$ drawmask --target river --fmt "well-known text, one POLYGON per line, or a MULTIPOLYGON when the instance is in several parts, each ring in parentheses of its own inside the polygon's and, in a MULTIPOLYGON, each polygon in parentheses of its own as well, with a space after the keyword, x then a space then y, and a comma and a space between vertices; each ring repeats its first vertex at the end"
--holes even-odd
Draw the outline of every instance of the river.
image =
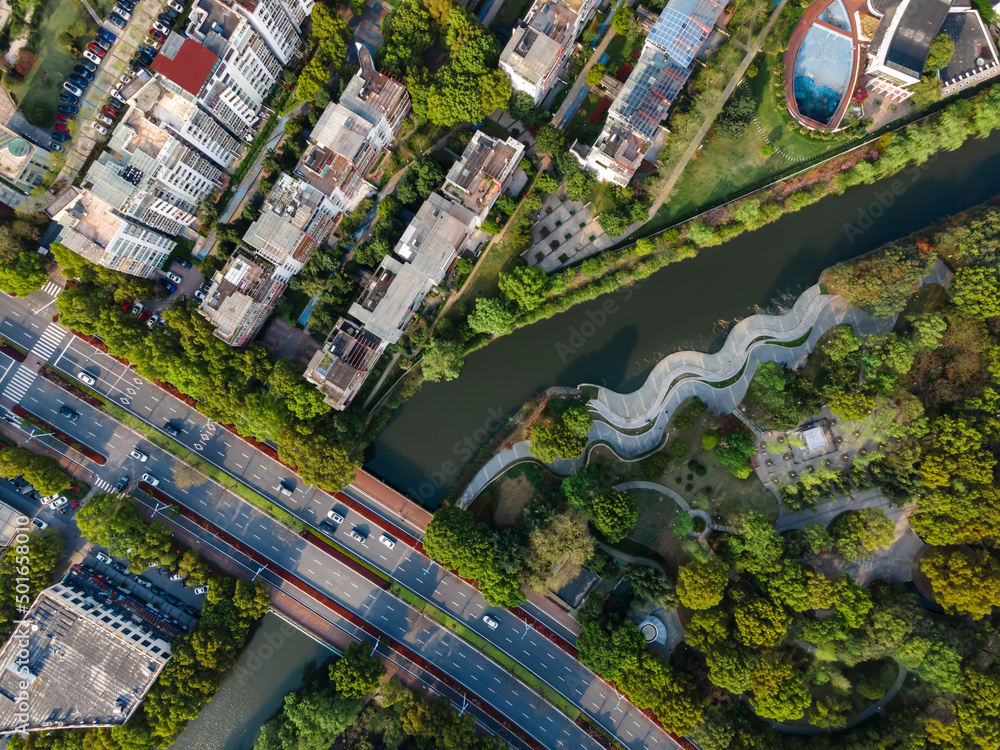
POLYGON ((535 392, 551 386, 574 386, 587 382, 627 391, 636 388, 656 362, 670 352, 686 348, 714 350, 722 343, 717 321, 735 321, 785 295, 795 295, 814 282, 826 267, 918 230, 935 221, 989 199, 1000 191, 1000 133, 987 139, 972 141, 956 152, 942 154, 926 164, 870 186, 853 188, 699 255, 663 269, 641 283, 503 337, 469 356, 459 380, 427 385, 398 411, 377 441, 366 467, 415 499, 433 508, 446 493, 464 467, 497 428, 535 392))
POLYGON ((250 750, 259 728, 282 706, 284 694, 301 686, 304 669, 312 663, 324 661, 334 653, 274 614, 268 614, 261 622, 253 637, 226 678, 215 697, 189 725, 173 747, 177 750, 250 750))

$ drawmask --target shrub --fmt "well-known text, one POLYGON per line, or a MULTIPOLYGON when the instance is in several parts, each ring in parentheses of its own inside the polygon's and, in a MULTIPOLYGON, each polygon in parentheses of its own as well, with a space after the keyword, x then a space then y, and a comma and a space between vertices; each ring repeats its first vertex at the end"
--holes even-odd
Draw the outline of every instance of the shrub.
POLYGON ((711 451, 718 445, 718 434, 711 432, 704 435, 702 439, 702 447, 704 450, 711 451))
POLYGON ((697 534, 699 534, 705 531, 707 525, 703 517, 698 516, 692 519, 692 531, 697 534))
POLYGON ((641 468, 644 476, 647 480, 652 481, 659 479, 665 471, 669 468, 670 460, 663 452, 658 452, 641 461, 641 468))
POLYGON ((671 452, 676 458, 681 458, 689 452, 689 446, 683 439, 676 439, 671 444, 671 452))
POLYGON ((687 432, 693 429, 694 423, 690 416, 686 414, 682 414, 675 417, 673 421, 674 427, 680 431, 687 432))
POLYGON ((32 124, 38 126, 46 126, 52 121, 52 114, 49 108, 42 104, 37 102, 27 106, 24 110, 25 118, 32 124))

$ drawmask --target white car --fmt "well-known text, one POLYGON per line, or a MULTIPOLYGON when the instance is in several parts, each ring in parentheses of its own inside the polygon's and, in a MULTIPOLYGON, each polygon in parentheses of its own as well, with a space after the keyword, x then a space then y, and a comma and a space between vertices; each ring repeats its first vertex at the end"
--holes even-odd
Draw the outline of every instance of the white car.
POLYGON ((291 489, 286 486, 281 482, 277 487, 278 491, 283 495, 289 497, 293 494, 291 489))
POLYGON ((119 91, 113 89, 109 91, 111 97, 123 103, 126 103, 126 100, 119 91))
POLYGON ((96 114, 96 119, 106 125, 113 125, 113 120, 107 116, 102 114, 96 114))
POLYGON ((121 74, 119 77, 119 81, 124 84, 128 84, 132 79, 132 77, 126 74, 121 74))
POLYGON ((152 583, 146 579, 136 574, 134 579, 137 584, 143 587, 148 589, 152 587, 152 583))
POLYGON ((96 384, 96 379, 91 375, 84 371, 80 371, 77 376, 80 381, 88 385, 92 386, 96 384))
POLYGON ((124 88, 125 84, 125 83, 121 81, 114 83, 114 90, 120 91, 124 88))
POLYGON ((92 128, 102 135, 106 135, 108 131, 106 127, 96 122, 92 122, 92 128))
POLYGON ((128 21, 130 20, 132 16, 130 12, 121 7, 116 5, 112 10, 112 12, 122 18, 123 20, 128 21))
POLYGON ((334 522, 338 524, 344 522, 344 517, 332 509, 327 513, 327 517, 334 522))
POLYGON ((141 462, 146 462, 148 459, 148 455, 142 452, 137 449, 131 449, 129 456, 141 462))
POLYGON ((141 303, 136 303, 133 307, 131 311, 132 315, 136 316, 140 315, 144 308, 144 305, 141 303))
POLYGON ((147 322, 147 327, 152 328, 160 319, 158 315, 154 313, 147 322))
POLYGON ((67 504, 68 500, 65 496, 60 496, 51 503, 51 508, 56 509, 60 508, 67 504))
POLYGON ((32 521, 32 523, 37 529, 42 530, 48 528, 48 523, 36 517, 32 521))
POLYGON ((101 58, 89 50, 85 50, 82 54, 83 57, 92 63, 99 66, 102 62, 101 58))
POLYGON ((206 297, 206 296, 205 292, 204 292, 199 289, 194 292, 194 297, 200 301, 203 301, 206 297))
POLYGON ((42 505, 48 505, 60 497, 58 494, 53 495, 40 497, 40 501, 42 505))
POLYGON ((112 558, 108 555, 99 551, 96 555, 96 559, 101 562, 109 565, 113 562, 112 558))
POLYGON ((194 595, 204 595, 209 589, 209 585, 204 585, 202 586, 198 586, 193 589, 194 595))
POLYGON ((148 473, 144 473, 141 478, 143 482, 148 484, 153 487, 157 487, 159 484, 159 480, 154 476, 148 473))
POLYGON ((364 544, 366 540, 365 536, 355 529, 352 529, 349 534, 351 538, 360 543, 364 544))
POLYGON ((396 542, 385 534, 381 534, 378 541, 388 548, 393 549, 396 543, 396 542))
POLYGON ((499 622, 495 619, 489 615, 484 615, 482 619, 485 624, 492 630, 496 630, 499 626, 499 622))
POLYGON ((168 7, 182 14, 184 10, 184 6, 174 0, 168 0, 168 7))
POLYGON ((183 280, 182 277, 172 272, 167 271, 165 274, 168 280, 176 284, 180 284, 183 280))
POLYGON ((164 24, 158 21, 155 21, 152 27, 166 36, 167 36, 171 33, 171 29, 164 24))

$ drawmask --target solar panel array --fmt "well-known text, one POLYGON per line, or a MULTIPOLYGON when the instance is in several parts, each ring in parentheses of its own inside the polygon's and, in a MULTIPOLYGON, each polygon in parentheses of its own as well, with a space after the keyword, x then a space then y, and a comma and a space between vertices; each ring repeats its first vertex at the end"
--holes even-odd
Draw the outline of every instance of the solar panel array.
POLYGON ((647 42, 658 47, 677 62, 684 66, 689 66, 707 38, 725 6, 721 0, 672 0, 665 8, 651 30, 647 42))
POLYGON ((652 139, 661 121, 666 117, 672 102, 679 92, 690 74, 690 68, 683 67, 661 54, 647 51, 640 60, 640 65, 633 71, 613 107, 613 114, 635 131, 647 139, 652 139))

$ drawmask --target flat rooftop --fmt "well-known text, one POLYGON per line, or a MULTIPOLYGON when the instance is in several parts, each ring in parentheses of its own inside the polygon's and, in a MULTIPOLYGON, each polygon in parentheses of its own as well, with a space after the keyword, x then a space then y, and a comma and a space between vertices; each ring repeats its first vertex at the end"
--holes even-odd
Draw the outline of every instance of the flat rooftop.
POLYGON ((176 32, 172 32, 151 65, 152 69, 190 93, 197 96, 219 59, 218 55, 196 41, 179 36, 176 32))
MULTIPOLYGON (((0 501, 0 547, 6 547, 18 532, 19 527, 16 520, 23 515, 10 505, 0 501)), ((26 531, 35 527, 28 526, 23 529, 26 531)))

